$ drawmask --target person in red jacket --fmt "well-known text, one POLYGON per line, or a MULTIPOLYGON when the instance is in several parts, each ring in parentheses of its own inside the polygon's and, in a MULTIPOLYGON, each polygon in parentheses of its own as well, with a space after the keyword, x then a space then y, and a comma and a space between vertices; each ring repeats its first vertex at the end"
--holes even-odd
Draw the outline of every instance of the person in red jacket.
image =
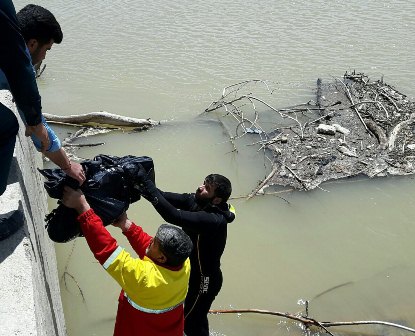
POLYGON ((81 191, 65 186, 62 202, 66 206, 74 209, 79 213, 78 220, 86 240, 95 257, 109 274, 118 282, 122 289, 120 296, 114 331, 114 336, 183 336, 184 328, 184 312, 183 303, 187 294, 190 271, 190 265, 189 256, 193 245, 188 235, 181 229, 173 225, 165 224, 160 226, 154 238, 144 232, 142 228, 131 222, 124 213, 113 225, 121 229, 140 258, 133 258, 127 251, 120 247, 104 226, 101 219, 97 216, 89 205, 81 191))

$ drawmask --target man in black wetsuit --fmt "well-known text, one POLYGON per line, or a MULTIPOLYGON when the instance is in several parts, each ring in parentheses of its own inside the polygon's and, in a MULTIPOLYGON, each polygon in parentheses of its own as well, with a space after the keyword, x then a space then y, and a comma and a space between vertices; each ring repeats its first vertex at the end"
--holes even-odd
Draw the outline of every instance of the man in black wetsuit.
POLYGON ((220 260, 226 244, 227 232, 227 224, 235 220, 235 212, 233 207, 227 203, 232 191, 230 181, 224 176, 217 174, 211 174, 206 177, 202 185, 198 187, 195 193, 189 194, 182 194, 160 191, 151 180, 146 178, 146 174, 141 170, 139 175, 148 194, 144 195, 152 204, 165 221, 181 227, 190 236, 194 247, 190 257, 191 265, 191 272, 189 284, 189 290, 185 302, 185 332, 187 336, 209 336, 209 328, 207 315, 212 303, 221 289, 223 277, 220 267, 220 260))

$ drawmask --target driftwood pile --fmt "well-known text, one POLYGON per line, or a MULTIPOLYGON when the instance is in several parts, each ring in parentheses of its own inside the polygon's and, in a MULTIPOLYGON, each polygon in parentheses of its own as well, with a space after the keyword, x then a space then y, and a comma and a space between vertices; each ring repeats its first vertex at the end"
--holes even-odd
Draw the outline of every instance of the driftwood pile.
POLYGON ((225 88, 221 98, 213 103, 206 109, 205 113, 220 109, 225 110, 226 115, 237 121, 235 135, 230 134, 230 139, 236 151, 235 140, 247 135, 254 136, 260 140, 256 142, 265 151, 271 165, 271 172, 250 195, 263 194, 265 189, 271 186, 288 186, 295 189, 310 190, 315 188, 325 181, 339 179, 363 174, 371 178, 376 176, 413 174, 415 170, 415 104, 408 100, 406 96, 382 80, 370 81, 368 76, 354 73, 346 74, 341 78, 335 78, 332 82, 324 83, 321 79, 317 79, 316 101, 278 110, 263 100, 251 94, 241 94, 242 88, 254 82, 266 85, 269 92, 273 93, 266 82, 258 80, 239 83, 225 88), (265 129, 263 116, 273 114, 273 128, 265 129), (246 108, 249 104, 254 112, 252 118, 247 118, 246 108), (261 112, 255 103, 266 107, 261 112))

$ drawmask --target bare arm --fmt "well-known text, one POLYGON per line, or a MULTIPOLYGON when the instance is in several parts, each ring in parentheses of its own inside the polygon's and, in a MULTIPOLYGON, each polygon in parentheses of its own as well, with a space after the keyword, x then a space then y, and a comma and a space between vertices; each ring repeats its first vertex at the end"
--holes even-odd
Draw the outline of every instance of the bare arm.
POLYGON ((70 161, 65 152, 63 148, 61 148, 57 151, 53 152, 44 152, 44 155, 63 170, 66 174, 78 181, 81 186, 85 180, 85 174, 81 165, 76 162, 70 161))

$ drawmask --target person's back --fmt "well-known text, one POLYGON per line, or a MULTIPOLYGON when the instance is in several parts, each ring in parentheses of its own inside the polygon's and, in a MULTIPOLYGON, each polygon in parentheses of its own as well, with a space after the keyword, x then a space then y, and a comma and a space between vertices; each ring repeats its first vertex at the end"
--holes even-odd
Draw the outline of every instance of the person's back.
MULTIPOLYGON (((140 264, 134 258, 129 262, 122 261, 123 265, 121 267, 128 269, 128 275, 119 273, 117 269, 121 265, 116 260, 107 270, 108 273, 121 285, 123 289, 120 295, 114 334, 122 336, 131 335, 149 335, 153 336, 164 335, 172 335, 182 336, 184 328, 184 317, 183 302, 187 292, 190 270, 190 263, 188 259, 181 267, 169 268, 158 264, 149 258, 145 256, 140 264)), ((120 255, 121 259, 125 258, 125 255, 120 255)))
POLYGON ((78 220, 86 240, 95 257, 106 270, 118 283, 122 289, 119 299, 118 309, 114 331, 114 336, 183 336, 184 325, 183 304, 187 292, 190 273, 190 262, 188 257, 192 248, 191 240, 181 229, 174 226, 165 224, 160 226, 154 238, 145 233, 142 228, 129 221, 125 213, 114 225, 121 228, 139 258, 133 258, 129 253, 119 246, 103 225, 101 220, 90 207, 81 191, 65 187, 62 201, 65 206, 76 209, 79 214, 78 220))
MULTIPOLYGON (((183 303, 187 293, 190 273, 190 259, 166 264, 150 249, 163 250, 164 256, 169 254, 161 245, 165 242, 174 239, 172 234, 168 237, 169 231, 178 229, 165 224, 161 226, 153 239, 145 233, 139 226, 133 224, 123 232, 133 248, 139 256, 142 262, 132 259, 130 263, 126 261, 125 252, 120 254, 106 271, 124 288, 119 297, 119 305, 114 335, 150 335, 155 336, 160 335, 183 335, 184 325, 184 314, 183 303), (129 275, 117 273, 121 263, 128 271, 129 275), (140 333, 134 333, 138 328, 140 333)), ((192 248, 185 247, 187 256, 192 248)), ((190 243, 190 237, 184 245, 190 243)))

